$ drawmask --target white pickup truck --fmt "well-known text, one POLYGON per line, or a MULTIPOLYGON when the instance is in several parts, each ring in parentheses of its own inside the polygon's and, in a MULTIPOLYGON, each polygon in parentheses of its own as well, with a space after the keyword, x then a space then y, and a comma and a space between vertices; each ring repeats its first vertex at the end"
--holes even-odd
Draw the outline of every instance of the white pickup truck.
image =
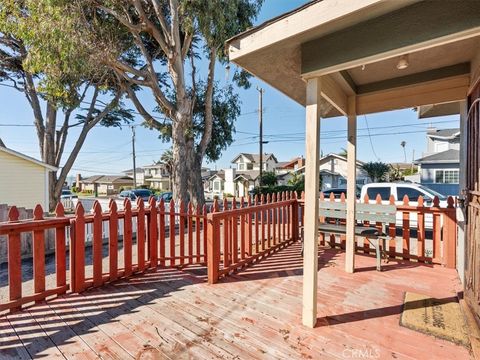
MULTIPOLYGON (((390 195, 393 195, 395 201, 395 205, 402 205, 404 196, 407 195, 409 199, 409 205, 414 206, 418 206, 418 199, 421 195, 424 200, 424 206, 429 207, 433 205, 433 200, 436 195, 439 199, 441 208, 447 207, 447 197, 428 188, 422 185, 413 183, 371 183, 363 186, 361 192, 360 202, 364 202, 365 195, 368 195, 370 204, 376 202, 377 193, 381 196, 382 204, 389 204, 390 195)), ((433 216, 430 214, 425 214, 425 226, 428 230, 433 228, 433 216)), ((415 227, 417 226, 417 213, 410 213, 410 226, 415 227)), ((401 212, 397 212, 397 226, 402 226, 403 220, 403 215, 401 212)))

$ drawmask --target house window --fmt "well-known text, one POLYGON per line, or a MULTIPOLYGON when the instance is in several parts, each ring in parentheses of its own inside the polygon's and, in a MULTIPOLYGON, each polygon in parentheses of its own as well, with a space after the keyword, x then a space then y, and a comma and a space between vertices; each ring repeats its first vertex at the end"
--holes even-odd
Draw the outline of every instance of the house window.
POLYGON ((435 173, 435 181, 436 183, 457 184, 459 183, 459 170, 436 170, 435 173))
POLYGON ((214 181, 213 184, 213 190, 216 191, 220 191, 220 183, 218 181, 214 181))
POLYGON ((247 170, 253 170, 253 163, 248 163, 246 164, 247 166, 247 170))
POLYGON ((245 170, 245 164, 243 163, 239 163, 238 166, 238 170, 245 170))

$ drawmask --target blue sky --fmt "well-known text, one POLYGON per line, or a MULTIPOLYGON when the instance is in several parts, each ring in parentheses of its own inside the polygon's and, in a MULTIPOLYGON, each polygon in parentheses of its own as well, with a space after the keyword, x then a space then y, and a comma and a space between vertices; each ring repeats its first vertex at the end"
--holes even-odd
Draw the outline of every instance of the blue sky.
MULTIPOLYGON (((265 140, 270 142, 264 145, 264 151, 274 153, 280 162, 304 154, 305 113, 304 108, 264 83, 253 78, 250 90, 238 90, 242 104, 242 115, 237 119, 235 141, 223 154, 220 160, 207 166, 220 169, 231 166, 230 162, 238 152, 258 152, 258 112, 258 93, 255 86, 264 87, 264 128, 265 140)), ((429 120, 418 120, 416 112, 410 109, 404 110, 360 116, 358 120, 358 159, 365 161, 380 160, 386 162, 397 162, 404 161, 404 153, 399 143, 406 141, 407 160, 411 162, 413 150, 417 159, 426 149, 425 130, 431 125, 441 128, 458 127, 458 116, 440 117, 429 120)), ((129 128, 111 129, 97 127, 91 131, 73 168, 72 174, 80 173, 86 176, 94 174, 115 174, 132 167, 131 152, 131 133, 129 128)), ((8 147, 39 159, 38 142, 33 126, 12 127, 8 124, 32 125, 32 112, 24 96, 10 88, 0 86, 0 136, 8 147)), ((156 131, 136 126, 137 138, 137 165, 147 165, 158 159, 164 150, 169 148, 169 144, 160 142, 156 131)), ((321 149, 324 154, 340 151, 342 147, 346 147, 346 118, 322 119, 321 126, 321 149)), ((266 0, 256 23, 260 23, 304 4, 306 0, 266 0)), ((228 82, 227 71, 219 64, 216 69, 216 79, 222 82, 228 82)), ((156 105, 147 92, 142 97, 150 109, 156 105)), ((72 148, 73 142, 68 142, 66 148, 66 153, 72 148)), ((142 120, 139 115, 135 122, 140 124, 142 120)), ((76 134, 74 129, 70 135, 76 134)))

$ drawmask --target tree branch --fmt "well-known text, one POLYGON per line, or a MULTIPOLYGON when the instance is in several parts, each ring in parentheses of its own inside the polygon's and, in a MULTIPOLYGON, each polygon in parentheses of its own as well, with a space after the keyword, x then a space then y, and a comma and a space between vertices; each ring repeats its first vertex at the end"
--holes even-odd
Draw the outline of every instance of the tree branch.
POLYGON ((193 39, 193 32, 189 33, 186 33, 185 36, 184 41, 181 52, 182 56, 182 59, 185 59, 190 49, 193 39))
POLYGON ((73 110, 69 109, 65 112, 64 122, 60 130, 57 131, 56 136, 55 162, 55 167, 59 167, 61 159, 63 155, 65 145, 68 133, 69 125, 68 127, 70 117, 73 110))
POLYGON ((139 15, 142 22, 143 23, 142 30, 146 30, 158 43, 166 55, 168 54, 170 45, 169 36, 168 32, 163 31, 163 35, 156 27, 148 18, 143 8, 142 4, 140 0, 130 0, 130 4, 132 2, 136 10, 139 15))
POLYGON ((138 98, 133 90, 126 83, 125 89, 128 95, 128 96, 133 103, 139 113, 144 119, 146 124, 152 128, 154 128, 157 130, 162 130, 162 124, 158 121, 155 119, 153 117, 144 107, 138 99, 138 98))
POLYGON ((217 50, 214 46, 210 50, 209 66, 207 82, 207 86, 205 96, 205 123, 204 132, 201 139, 199 146, 199 156, 203 157, 210 142, 212 133, 213 123, 213 98, 214 78, 216 55, 217 50))

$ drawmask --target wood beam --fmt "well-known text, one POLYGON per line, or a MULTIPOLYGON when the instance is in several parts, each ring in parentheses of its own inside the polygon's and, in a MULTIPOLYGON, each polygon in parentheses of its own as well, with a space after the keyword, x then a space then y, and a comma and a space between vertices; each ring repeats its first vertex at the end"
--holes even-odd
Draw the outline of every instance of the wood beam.
POLYGON ((324 76, 321 80, 321 93, 322 97, 326 100, 342 114, 346 116, 347 114, 347 96, 340 87, 331 76, 324 76))
POLYGON ((357 115, 394 110, 405 108, 411 108, 423 105, 438 104, 463 100, 466 98, 470 81, 469 75, 463 75, 411 85, 394 88, 381 91, 358 95, 356 101, 357 115))
POLYGON ((464 0, 466 1, 444 1, 440 7, 436 1, 423 1, 400 9, 385 15, 374 18, 302 44, 302 76, 319 76, 409 53, 476 36, 480 34, 480 1, 464 0))
POLYGON ((356 184, 356 151, 357 129, 356 104, 356 100, 355 96, 348 97, 348 124, 347 165, 347 208, 346 231, 346 250, 345 271, 353 274, 355 266, 354 256, 355 252, 355 232, 356 184))
POLYGON ((317 78, 307 80, 306 95, 306 141, 305 188, 304 243, 303 272, 303 303, 302 320, 303 324, 309 327, 314 327, 317 320, 317 290, 318 250, 319 182, 320 138, 320 114, 321 90, 322 84, 321 79, 317 78))
POLYGON ((417 73, 407 75, 384 80, 361 85, 357 86, 356 94, 363 94, 391 89, 399 87, 413 85, 423 83, 430 81, 445 79, 446 78, 470 74, 470 63, 461 63, 453 65, 417 73))

